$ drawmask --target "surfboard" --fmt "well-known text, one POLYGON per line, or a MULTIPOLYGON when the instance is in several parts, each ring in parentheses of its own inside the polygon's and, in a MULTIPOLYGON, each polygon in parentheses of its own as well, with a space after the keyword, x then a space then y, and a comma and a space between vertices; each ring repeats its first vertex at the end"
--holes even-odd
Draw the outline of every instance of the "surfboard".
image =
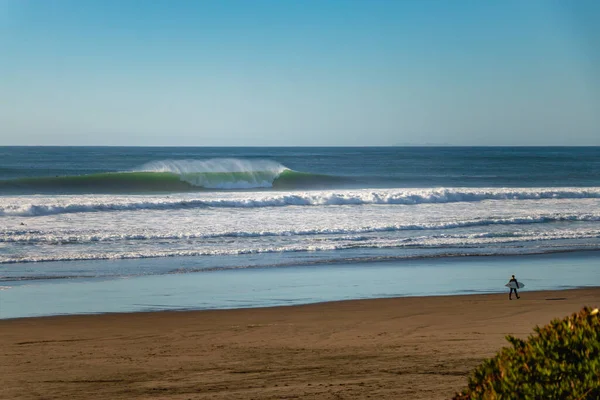
POLYGON ((515 289, 517 288, 519 289, 524 287, 525 286, 522 282, 518 282, 518 288, 517 285, 516 286, 515 282, 510 282, 506 284, 505 285, 505 286, 511 288, 515 289))

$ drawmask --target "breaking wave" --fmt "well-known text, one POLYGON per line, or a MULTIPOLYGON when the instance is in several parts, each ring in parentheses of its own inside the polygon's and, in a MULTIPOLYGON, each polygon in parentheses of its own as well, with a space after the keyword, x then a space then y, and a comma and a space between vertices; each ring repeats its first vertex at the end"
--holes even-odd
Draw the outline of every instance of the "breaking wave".
POLYGON ((329 187, 348 181, 345 178, 294 171, 276 162, 268 160, 212 159, 203 161, 193 160, 170 160, 150 162, 132 171, 120 172, 108 172, 84 175, 23 178, 0 181, 0 190, 9 193, 141 193, 164 192, 189 192, 196 191, 271 188, 282 189, 315 188, 329 187))
POLYGON ((140 197, 132 196, 115 197, 105 196, 58 197, 48 199, 31 197, 26 199, 20 198, 16 202, 7 197, 0 205, 0 216, 39 216, 74 213, 121 211, 190 209, 211 207, 218 208, 251 208, 297 206, 387 205, 413 205, 435 203, 478 202, 489 200, 534 200, 557 199, 600 199, 600 188, 571 188, 557 189, 535 188, 531 189, 483 188, 476 189, 460 188, 440 188, 442 189, 366 190, 353 190, 334 192, 325 191, 311 192, 294 192, 271 194, 237 194, 233 196, 200 196, 175 198, 167 196, 140 197))

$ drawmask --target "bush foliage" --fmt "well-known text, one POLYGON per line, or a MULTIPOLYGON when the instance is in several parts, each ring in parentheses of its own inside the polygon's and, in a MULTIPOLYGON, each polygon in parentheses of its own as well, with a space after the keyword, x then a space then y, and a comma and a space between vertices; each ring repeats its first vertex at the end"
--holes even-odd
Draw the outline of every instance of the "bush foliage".
POLYGON ((600 399, 600 315, 597 308, 593 310, 587 307, 579 312, 561 320, 555 319, 547 326, 534 328, 534 333, 526 341, 510 336, 506 337, 512 346, 504 348, 494 357, 485 361, 477 368, 469 379, 468 387, 460 393, 455 395, 454 400, 477 399, 487 400, 530 399, 600 399))

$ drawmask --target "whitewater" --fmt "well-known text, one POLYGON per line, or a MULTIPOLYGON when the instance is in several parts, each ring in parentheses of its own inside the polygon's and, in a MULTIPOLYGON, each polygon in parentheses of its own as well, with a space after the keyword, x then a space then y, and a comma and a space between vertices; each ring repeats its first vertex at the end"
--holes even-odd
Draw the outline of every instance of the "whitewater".
POLYGON ((199 194, 137 195, 48 195, 0 197, 0 214, 3 224, 0 230, 0 263, 18 263, 110 259, 138 259, 162 257, 214 257, 208 264, 213 268, 220 256, 237 256, 259 254, 310 253, 314 260, 332 261, 332 252, 340 261, 357 257, 357 251, 364 250, 363 259, 375 257, 373 250, 383 249, 386 257, 395 251, 395 258, 409 258, 417 256, 534 253, 596 248, 600 228, 600 188, 540 188, 518 189, 496 188, 449 188, 421 189, 351 189, 331 191, 291 192, 215 192, 199 194))
MULTIPOLYGON (((270 291, 268 282, 275 279, 281 287, 299 288, 285 277, 288 271, 306 268, 305 283, 321 272, 337 283, 336 268, 342 268, 361 282, 395 279, 385 267, 374 267, 388 263, 399 266, 424 265, 417 260, 430 260, 427 265, 444 266, 446 260, 467 260, 484 256, 488 259, 560 254, 587 254, 600 249, 600 148, 7 148, 0 148, 0 287, 4 305, 14 297, 15 307, 11 315, 21 315, 18 303, 56 289, 74 296, 59 308, 54 297, 47 311, 30 310, 26 315, 39 315, 73 309, 78 294, 98 289, 97 298, 107 299, 116 286, 125 285, 119 294, 134 311, 142 292, 168 295, 190 279, 202 286, 205 282, 223 282, 224 297, 229 283, 240 280, 242 294, 245 282, 262 282, 261 290, 270 291), (164 282, 172 282, 174 288, 163 293, 164 282), (262 278, 250 278, 251 270, 262 278)), ((574 282, 589 273, 585 257, 579 260, 581 275, 563 275, 574 282)), ((452 283, 459 269, 435 270, 452 283)), ((469 274, 482 277, 489 272, 469 269, 469 274)), ((97 302, 82 306, 82 313, 95 307, 97 302)), ((215 294, 203 301, 211 308, 215 294)), ((124 310, 118 301, 113 301, 114 310, 124 310)), ((263 304, 251 295, 250 305, 263 304)), ((457 293, 464 289, 450 285, 457 293)))
POLYGON ((185 195, 149 196, 59 196, 44 197, 38 196, 32 199, 10 196, 3 197, 0 203, 0 216, 36 216, 72 213, 122 211, 131 210, 155 210, 217 207, 228 208, 245 208, 303 206, 393 204, 402 205, 412 205, 432 203, 477 202, 488 200, 526 200, 549 199, 600 199, 600 188, 563 188, 559 189, 543 188, 520 189, 494 188, 471 189, 467 188, 440 188, 434 189, 375 190, 319 191, 315 192, 266 194, 260 193, 226 194, 185 195))

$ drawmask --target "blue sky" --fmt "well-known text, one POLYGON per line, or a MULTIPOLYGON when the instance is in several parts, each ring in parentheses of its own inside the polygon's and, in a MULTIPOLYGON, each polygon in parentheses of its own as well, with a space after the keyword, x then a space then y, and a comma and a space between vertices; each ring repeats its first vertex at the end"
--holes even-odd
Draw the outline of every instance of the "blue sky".
POLYGON ((364 145, 600 145, 600 11, 599 1, 479 1, 387 0, 339 1, 317 0, 294 1, 72 0, 0 0, 0 145, 191 145, 195 146, 364 145))

